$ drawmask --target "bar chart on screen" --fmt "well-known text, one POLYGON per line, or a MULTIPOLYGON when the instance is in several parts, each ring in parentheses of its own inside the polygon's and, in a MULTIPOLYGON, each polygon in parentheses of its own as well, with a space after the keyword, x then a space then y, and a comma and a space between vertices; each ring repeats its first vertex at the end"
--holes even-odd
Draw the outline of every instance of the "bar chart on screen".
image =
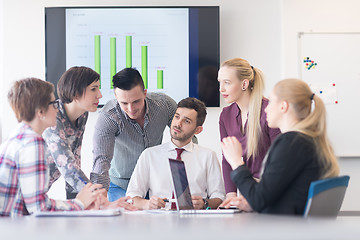
POLYGON ((104 9, 93 11, 89 9, 69 9, 66 13, 66 67, 79 66, 88 66, 100 74, 100 84, 103 97, 100 104, 104 104, 114 97, 112 82, 112 77, 119 71, 126 67, 136 68, 141 74, 146 90, 154 92, 163 92, 171 96, 177 101, 189 95, 189 68, 188 13, 186 9, 179 8, 170 10, 160 9, 139 9, 132 11, 121 9, 104 9))

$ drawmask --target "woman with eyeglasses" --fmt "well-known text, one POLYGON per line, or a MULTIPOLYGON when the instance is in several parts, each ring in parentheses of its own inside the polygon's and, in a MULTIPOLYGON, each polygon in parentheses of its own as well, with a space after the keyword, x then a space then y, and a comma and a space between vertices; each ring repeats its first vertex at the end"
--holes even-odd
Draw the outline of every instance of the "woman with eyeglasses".
POLYGON ((20 122, 16 129, 4 143, 0 146, 0 216, 18 216, 27 215, 37 211, 50 211, 79 210, 89 208, 98 208, 93 205, 95 200, 101 202, 101 197, 104 193, 105 189, 99 189, 102 185, 88 183, 77 195, 75 199, 66 201, 62 201, 49 199, 46 193, 48 189, 49 173, 48 164, 46 154, 47 146, 41 135, 45 129, 55 125, 59 105, 55 100, 53 84, 34 78, 29 78, 15 82, 8 94, 8 99, 18 121, 20 122))

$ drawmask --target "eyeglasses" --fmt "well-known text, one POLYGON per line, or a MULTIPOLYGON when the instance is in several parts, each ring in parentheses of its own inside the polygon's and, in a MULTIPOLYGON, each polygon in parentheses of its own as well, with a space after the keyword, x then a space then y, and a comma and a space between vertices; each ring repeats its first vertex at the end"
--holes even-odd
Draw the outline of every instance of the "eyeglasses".
POLYGON ((54 105, 52 106, 56 109, 59 109, 59 102, 55 100, 56 101, 53 101, 49 102, 49 105, 54 105))

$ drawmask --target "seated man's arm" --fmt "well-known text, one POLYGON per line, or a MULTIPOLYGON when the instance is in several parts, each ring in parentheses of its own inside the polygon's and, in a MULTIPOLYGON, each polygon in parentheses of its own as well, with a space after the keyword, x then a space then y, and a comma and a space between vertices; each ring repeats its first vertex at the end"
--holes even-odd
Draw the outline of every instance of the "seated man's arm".
MULTIPOLYGON (((131 177, 128 186, 127 190, 126 195, 132 198, 134 206, 139 209, 145 210, 146 209, 156 209, 154 208, 149 208, 155 204, 150 204, 150 200, 144 199, 150 187, 149 186, 150 176, 149 172, 150 170, 149 161, 146 161, 146 156, 147 148, 141 154, 138 160, 131 177)), ((157 198, 153 196, 152 198, 157 198)))
POLYGON ((225 191, 224 184, 220 167, 220 165, 215 152, 212 152, 211 158, 211 162, 208 167, 207 172, 207 176, 212 176, 207 178, 207 184, 208 188, 207 188, 209 200, 208 198, 208 205, 211 209, 215 209, 221 204, 225 197, 225 191))
POLYGON ((134 204, 135 207, 139 209, 145 210, 156 209, 164 208, 165 207, 165 203, 163 199, 155 196, 153 196, 148 200, 138 196, 133 198, 134 204))
POLYGON ((223 200, 219 198, 211 198, 213 199, 209 199, 208 202, 208 206, 212 209, 217 209, 220 204, 221 204, 223 200))
POLYGON ((204 199, 200 196, 192 196, 192 202, 195 209, 202 209, 206 208, 206 200, 207 202, 207 207, 210 207, 211 209, 215 209, 221 204, 223 200, 219 198, 205 199, 204 199))

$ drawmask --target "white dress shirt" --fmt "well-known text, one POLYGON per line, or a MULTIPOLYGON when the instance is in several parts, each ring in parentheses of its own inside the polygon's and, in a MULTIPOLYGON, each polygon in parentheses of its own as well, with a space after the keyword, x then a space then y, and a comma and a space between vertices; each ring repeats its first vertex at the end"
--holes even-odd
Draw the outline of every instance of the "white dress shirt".
MULTIPOLYGON (((140 156, 130 180, 126 195, 132 197, 138 196, 144 198, 148 190, 150 196, 156 196, 162 198, 172 198, 173 187, 170 166, 168 158, 176 159, 177 154, 175 148, 177 148, 171 141, 167 143, 145 149, 140 156)), ((224 200, 225 194, 224 185, 219 164, 215 152, 191 142, 182 148, 186 150, 181 154, 181 158, 185 165, 190 191, 192 195, 202 196, 202 198, 219 198, 224 200)))

